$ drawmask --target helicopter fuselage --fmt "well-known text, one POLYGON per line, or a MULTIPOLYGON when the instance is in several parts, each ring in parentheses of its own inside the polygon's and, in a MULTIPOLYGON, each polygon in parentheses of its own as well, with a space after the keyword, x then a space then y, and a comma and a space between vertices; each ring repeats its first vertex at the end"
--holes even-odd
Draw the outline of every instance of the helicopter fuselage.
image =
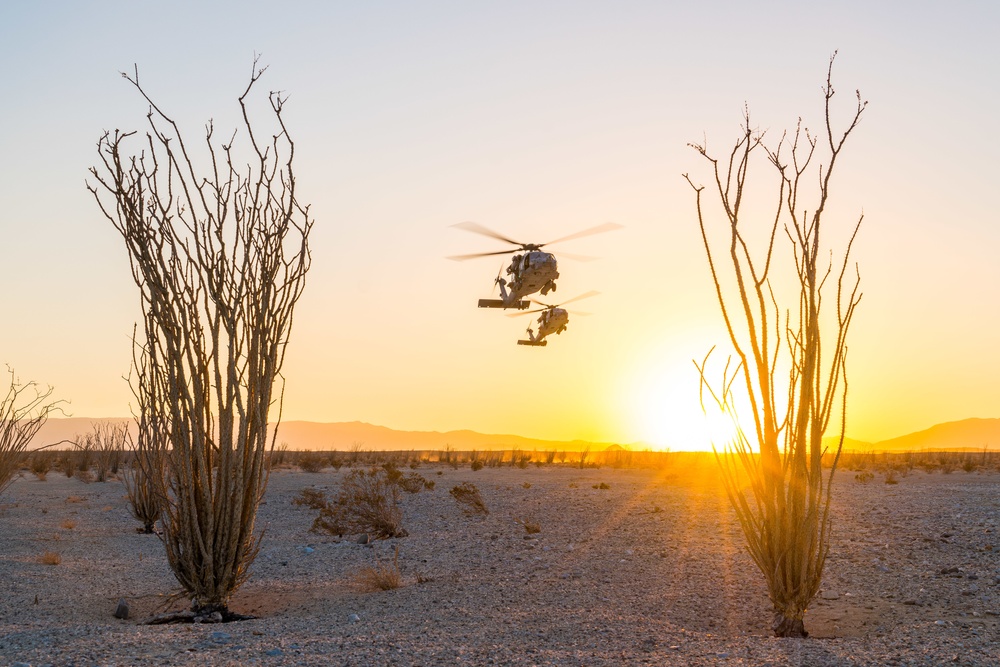
POLYGON ((542 311, 537 321, 538 325, 538 332, 534 333, 530 328, 528 330, 529 340, 519 340, 517 344, 526 345, 543 346, 547 344, 544 337, 554 334, 561 334, 567 327, 569 316, 568 311, 562 308, 554 307, 542 311))
POLYGON ((544 295, 556 289, 555 280, 559 277, 557 261, 553 254, 537 250, 515 254, 506 270, 506 277, 498 279, 502 299, 480 299, 479 307, 516 308, 522 309, 527 307, 527 302, 521 300, 525 297, 538 292, 544 295))

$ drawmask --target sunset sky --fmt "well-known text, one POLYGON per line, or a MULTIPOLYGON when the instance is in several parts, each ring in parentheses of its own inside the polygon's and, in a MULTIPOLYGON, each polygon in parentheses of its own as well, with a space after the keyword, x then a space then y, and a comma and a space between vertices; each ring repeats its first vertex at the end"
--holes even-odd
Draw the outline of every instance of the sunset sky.
MULTIPOLYGON (((811 129, 822 127, 822 84, 834 49, 835 122, 849 120, 857 88, 871 104, 839 162, 827 224, 844 229, 865 213, 855 252, 865 291, 851 340, 848 436, 873 442, 967 417, 1000 417, 1000 219, 996 205, 1000 147, 1000 52, 995 35, 1000 5, 978 1, 953 3, 377 2, 202 3, 72 2, 4 3, 0 10, 0 267, 0 359, 24 378, 53 386, 73 417, 129 416, 130 335, 140 307, 123 244, 83 186, 103 129, 144 129, 146 105, 118 72, 137 66, 146 89, 197 145, 210 117, 223 137, 236 127, 237 98, 246 85, 255 51, 270 68, 260 83, 258 103, 270 89, 288 93, 285 119, 297 143, 298 193, 314 214, 313 267, 298 310, 286 367, 285 419, 368 422, 405 430, 474 430, 560 440, 584 439, 689 449, 701 434, 694 359, 727 342, 699 238, 692 191, 681 175, 709 184, 707 164, 687 143, 705 141, 721 157, 738 137, 745 102, 757 124, 776 138, 800 116, 811 129), (562 260, 556 301, 599 290, 546 349, 516 346, 529 321, 478 308, 504 259, 451 262, 448 255, 503 249, 502 244, 451 227, 469 219, 525 242, 543 242, 612 220, 625 229, 552 247, 601 258, 589 263, 562 260)), ((774 192, 772 174, 762 168, 751 182, 765 197, 774 192)))

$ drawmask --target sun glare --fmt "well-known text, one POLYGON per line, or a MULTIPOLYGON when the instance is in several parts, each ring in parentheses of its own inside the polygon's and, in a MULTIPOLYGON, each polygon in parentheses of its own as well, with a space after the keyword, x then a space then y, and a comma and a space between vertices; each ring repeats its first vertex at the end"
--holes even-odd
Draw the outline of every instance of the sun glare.
POLYGON ((635 389, 631 409, 636 429, 644 440, 658 449, 677 451, 711 451, 714 445, 716 449, 722 450, 730 443, 735 433, 735 428, 730 418, 710 406, 704 411, 699 403, 696 374, 664 373, 648 373, 635 389))

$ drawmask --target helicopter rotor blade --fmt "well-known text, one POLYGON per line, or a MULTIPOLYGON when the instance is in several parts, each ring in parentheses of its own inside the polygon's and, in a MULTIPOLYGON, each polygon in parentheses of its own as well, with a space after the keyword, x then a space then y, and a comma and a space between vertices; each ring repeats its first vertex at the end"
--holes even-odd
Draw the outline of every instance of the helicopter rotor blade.
POLYGON ((599 258, 593 256, 589 256, 576 254, 566 253, 561 251, 558 253, 560 258, 564 258, 582 262, 589 262, 594 261, 599 258))
POLYGON ((597 291, 590 291, 563 302, 557 306, 561 306, 560 307, 570 303, 595 296, 601 293, 597 291))
POLYGON ((549 308, 539 308, 537 309, 529 310, 506 314, 507 317, 519 317, 525 315, 532 314, 551 309, 549 308))
POLYGON ((451 226, 467 231, 490 237, 519 247, 523 245, 477 223, 470 221, 465 221, 451 226))
POLYGON ((548 245, 587 236, 611 231, 622 228, 622 225, 617 223, 609 222, 599 225, 559 238, 542 245, 548 245))
POLYGON ((463 261, 481 257, 501 255, 509 254, 516 251, 516 249, 511 250, 506 250, 490 252, 467 254, 466 255, 450 256, 445 258, 455 261, 463 261))

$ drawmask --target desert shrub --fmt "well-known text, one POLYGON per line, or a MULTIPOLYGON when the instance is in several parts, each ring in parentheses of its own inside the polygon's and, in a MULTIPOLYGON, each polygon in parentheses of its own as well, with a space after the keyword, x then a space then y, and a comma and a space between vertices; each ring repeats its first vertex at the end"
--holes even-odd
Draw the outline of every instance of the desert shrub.
MULTIPOLYGON (((160 491, 164 486, 164 466, 162 458, 163 446, 152 446, 141 440, 130 467, 123 468, 123 480, 131 512, 134 518, 144 525, 139 531, 145 534, 154 534, 155 524, 160 517, 165 503, 160 491)), ((140 437, 146 437, 145 433, 140 437)))
POLYGON ((393 461, 388 461, 382 464, 382 468, 385 474, 386 480, 391 484, 399 484, 399 483, 403 476, 402 472, 398 468, 393 461))
POLYGON ((63 529, 70 530, 74 529, 77 525, 75 521, 71 519, 65 519, 60 524, 63 529))
POLYGON ((301 470, 311 473, 319 473, 324 467, 324 458, 317 452, 305 451, 300 453, 298 460, 298 464, 301 470))
POLYGON ((92 460, 94 468, 94 480, 98 482, 106 482, 109 474, 117 474, 122 459, 129 426, 125 423, 116 424, 109 422, 98 422, 93 425, 91 432, 77 438, 75 442, 80 458, 79 471, 89 470, 92 460))
POLYGON ((545 462, 546 464, 551 465, 553 464, 557 453, 555 450, 551 450, 546 453, 545 462))
POLYGON ((418 473, 413 472, 405 475, 400 476, 396 483, 401 489, 409 493, 417 493, 424 489, 432 489, 435 482, 430 482, 418 473))
POLYGON ((61 562, 61 555, 55 552, 47 551, 39 556, 38 560, 41 564, 52 565, 59 565, 61 562))
POLYGON ((279 468, 285 464, 288 458, 288 452, 289 446, 287 442, 282 441, 278 446, 273 448, 269 453, 268 459, 268 465, 269 469, 279 468))
POLYGON ((13 370, 8 367, 9 383, 0 394, 0 494, 5 490, 19 472, 24 461, 24 454, 28 445, 47 420, 51 411, 57 408, 58 403, 50 402, 51 388, 42 392, 34 382, 22 383, 16 376, 13 370))
POLYGON ((32 473, 41 481, 45 481, 48 473, 51 469, 52 465, 52 458, 43 452, 35 452, 32 456, 30 462, 30 468, 32 473))
POLYGON ((477 471, 481 470, 484 466, 483 462, 479 460, 473 460, 470 465, 471 471, 477 471))
POLYGON ((608 490, 611 488, 610 485, 604 482, 601 482, 601 483, 593 485, 593 487, 591 488, 602 490, 608 490))
POLYGON ((517 523, 522 526, 525 530, 527 534, 535 534, 539 533, 541 529, 540 524, 535 521, 528 519, 515 519, 515 523, 517 523))
POLYGON ((383 564, 375 554, 375 566, 366 566, 357 573, 356 580, 362 589, 371 592, 393 590, 401 587, 403 582, 401 571, 398 564, 398 544, 391 564, 383 564))
POLYGON ((874 479, 874 475, 871 471, 864 470, 855 474, 855 480, 860 483, 864 484, 868 483, 874 479))
POLYGON ((484 502, 478 488, 469 481, 451 488, 450 493, 463 507, 463 512, 468 515, 489 514, 489 511, 484 502))
POLYGON ((530 482, 525 482, 523 483, 522 484, 522 488, 526 489, 530 489, 532 485, 530 482))
POLYGON ((94 480, 94 476, 89 468, 78 468, 74 474, 75 478, 86 484, 92 483, 94 480))
POLYGON ((966 473, 970 473, 976 470, 978 466, 975 462, 970 459, 963 460, 961 467, 966 473))
POLYGON ((57 462, 58 469, 65 474, 66 478, 72 478, 76 470, 76 463, 72 455, 68 452, 61 455, 57 462))
POLYGON ((346 477, 337 496, 329 500, 323 492, 315 489, 304 489, 293 502, 297 505, 304 505, 320 511, 311 528, 312 532, 325 532, 337 536, 366 533, 378 539, 402 537, 408 533, 402 528, 402 512, 398 504, 400 489, 398 485, 387 481, 385 470, 373 469, 368 471, 354 470, 346 477))
POLYGON ((885 484, 894 485, 899 483, 899 482, 896 476, 896 470, 892 468, 886 469, 885 478, 885 484))

